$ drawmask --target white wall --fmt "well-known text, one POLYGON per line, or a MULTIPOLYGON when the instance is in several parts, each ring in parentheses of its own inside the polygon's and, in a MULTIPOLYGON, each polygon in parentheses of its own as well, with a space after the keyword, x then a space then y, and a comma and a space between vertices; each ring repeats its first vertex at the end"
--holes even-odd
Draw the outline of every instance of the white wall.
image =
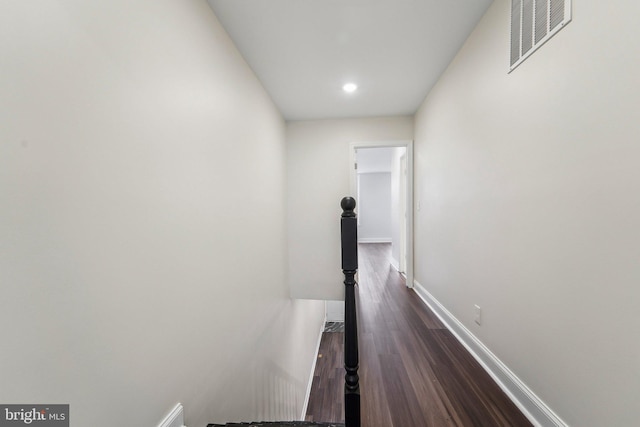
POLYGON ((371 148, 358 148, 356 151, 357 173, 370 173, 374 172, 378 173, 383 172, 391 172, 392 162, 392 157, 396 148, 394 147, 375 147, 371 148))
POLYGON ((345 318, 344 314, 345 306, 344 301, 339 301, 331 300, 326 302, 326 322, 344 322, 345 318))
POLYGON ((391 228, 391 172, 381 172, 379 173, 362 173, 358 174, 359 186, 358 194, 359 198, 358 218, 359 222, 358 229, 358 241, 362 243, 370 243, 391 242, 392 229, 391 228))
POLYGON ((390 242, 392 234, 391 213, 391 191, 391 178, 392 158, 395 148, 391 147, 382 147, 378 148, 362 148, 357 150, 356 155, 358 187, 356 196, 357 202, 358 224, 358 238, 360 242, 390 242))
POLYGON ((351 166, 349 162, 349 146, 350 142, 413 139, 413 117, 392 117, 381 118, 287 122, 287 172, 289 267, 289 279, 293 297, 338 300, 344 300, 343 277, 340 267, 339 217, 341 213, 340 200, 350 193, 349 175, 351 166))
POLYGON ((393 265, 397 270, 400 266, 400 262, 401 250, 400 252, 401 239, 400 235, 401 231, 401 217, 405 211, 400 205, 401 201, 401 180, 406 180, 406 177, 401 176, 401 167, 400 165, 401 157, 406 154, 406 147, 394 147, 391 160, 391 215, 392 247, 391 256, 393 265))
POLYGON ((183 402, 188 426, 201 426, 213 421, 294 418, 300 415, 324 310, 323 302, 291 301, 287 284, 285 224, 285 123, 204 2, 159 0, 93 2, 69 0, 53 1, 3 2, 0 13, 0 337, 0 403, 69 403, 74 426, 155 426, 178 401, 183 402))
POLYGON ((509 368, 570 425, 584 427, 637 425, 640 390, 640 353, 638 303, 640 299, 640 169, 637 164, 640 157, 640 29, 636 22, 640 12, 640 3, 629 0, 610 2, 583 0, 573 2, 573 21, 511 74, 507 74, 509 59, 509 0, 496 0, 416 115, 416 201, 423 207, 415 213, 416 279, 496 354, 509 368), (483 307, 483 325, 478 327, 472 320, 474 303, 483 307))

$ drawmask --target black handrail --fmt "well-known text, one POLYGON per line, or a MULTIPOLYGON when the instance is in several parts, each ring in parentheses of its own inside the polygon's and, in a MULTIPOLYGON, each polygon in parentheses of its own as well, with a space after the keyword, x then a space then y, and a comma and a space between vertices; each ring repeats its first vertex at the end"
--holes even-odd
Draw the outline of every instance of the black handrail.
POLYGON ((358 267, 357 228, 357 219, 355 211, 356 201, 351 197, 344 197, 341 202, 342 211, 341 219, 342 270, 345 277, 345 321, 344 344, 345 386, 345 427, 360 427, 361 422, 360 409, 360 397, 358 368, 359 363, 356 304, 355 295, 355 277, 358 267))

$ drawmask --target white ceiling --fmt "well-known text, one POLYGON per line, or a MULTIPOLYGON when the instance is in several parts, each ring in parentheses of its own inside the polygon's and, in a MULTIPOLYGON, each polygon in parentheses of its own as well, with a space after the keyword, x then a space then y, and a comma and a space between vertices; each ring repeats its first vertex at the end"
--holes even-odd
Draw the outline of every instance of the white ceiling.
POLYGON ((493 0, 208 0, 215 13, 284 116, 288 120, 405 115, 413 114, 466 39, 493 0), (341 88, 345 82, 355 82, 360 88, 353 94, 345 94, 341 88))

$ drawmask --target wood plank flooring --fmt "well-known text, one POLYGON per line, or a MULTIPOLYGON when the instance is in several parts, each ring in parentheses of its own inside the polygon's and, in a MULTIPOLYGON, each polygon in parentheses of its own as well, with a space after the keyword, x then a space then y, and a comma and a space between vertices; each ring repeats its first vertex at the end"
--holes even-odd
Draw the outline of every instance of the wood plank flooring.
MULTIPOLYGON (((533 426, 467 351, 424 304, 414 292, 406 288, 403 277, 390 266, 390 244, 360 244, 359 249, 358 319, 360 355, 360 378, 362 417, 362 427, 438 427, 443 426, 474 427, 533 426)), ((344 422, 343 398, 344 376, 342 347, 343 333, 323 333, 306 419, 310 421, 344 422)))

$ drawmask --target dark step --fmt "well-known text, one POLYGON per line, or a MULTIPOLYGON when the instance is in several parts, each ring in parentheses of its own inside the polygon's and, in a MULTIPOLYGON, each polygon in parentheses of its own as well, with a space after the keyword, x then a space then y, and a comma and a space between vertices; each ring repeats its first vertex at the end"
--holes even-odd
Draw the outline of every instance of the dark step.
POLYGON ((290 427, 301 426, 334 427, 344 427, 344 424, 328 423, 307 422, 299 421, 292 421, 290 422, 265 422, 243 423, 214 424, 208 424, 207 427, 246 427, 250 426, 257 427, 290 427))

